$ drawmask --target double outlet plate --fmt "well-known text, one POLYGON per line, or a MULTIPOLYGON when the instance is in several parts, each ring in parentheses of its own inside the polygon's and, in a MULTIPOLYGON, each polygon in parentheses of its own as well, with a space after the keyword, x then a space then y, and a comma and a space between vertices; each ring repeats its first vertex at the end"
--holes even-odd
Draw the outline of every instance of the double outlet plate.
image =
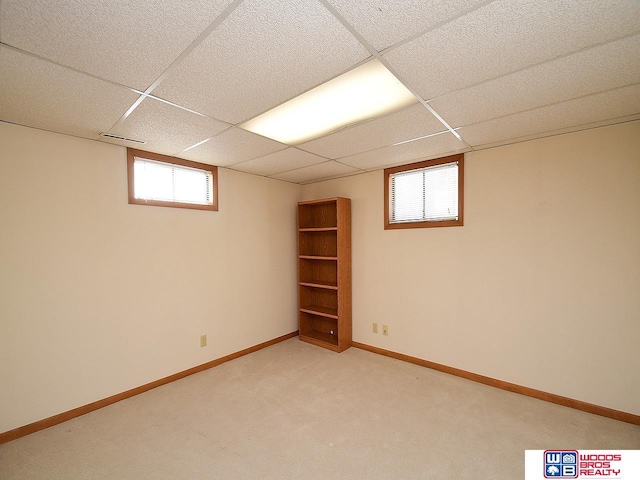
MULTIPOLYGON (((388 325, 383 324, 382 327, 382 333, 384 336, 388 336, 389 332, 389 330, 388 325)), ((372 329, 373 333, 378 333, 378 323, 374 322, 373 325, 372 329)))

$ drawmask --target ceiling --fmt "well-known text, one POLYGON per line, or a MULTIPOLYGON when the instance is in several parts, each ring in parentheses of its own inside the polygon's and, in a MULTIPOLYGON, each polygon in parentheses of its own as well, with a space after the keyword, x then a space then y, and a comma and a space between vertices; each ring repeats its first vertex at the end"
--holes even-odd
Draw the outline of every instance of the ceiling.
POLYGON ((27 126, 137 148, 300 184, 380 169, 384 167, 599 126, 640 119, 640 0, 418 0, 0 0, 0 120, 27 126), (418 103, 382 117, 346 127, 320 138, 292 147, 241 129, 240 124, 373 58, 380 60, 416 97, 418 103), (103 137, 101 132, 147 142, 143 144, 103 137))

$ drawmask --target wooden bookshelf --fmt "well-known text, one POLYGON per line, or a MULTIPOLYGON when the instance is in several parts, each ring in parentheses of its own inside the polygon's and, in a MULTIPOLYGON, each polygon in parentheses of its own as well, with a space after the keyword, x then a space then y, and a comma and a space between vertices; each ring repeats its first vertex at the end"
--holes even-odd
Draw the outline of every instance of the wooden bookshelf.
POLYGON ((312 201, 298 203, 298 262, 299 334, 302 341, 340 352, 350 347, 352 342, 351 311, 351 234, 350 199, 339 197, 312 201))

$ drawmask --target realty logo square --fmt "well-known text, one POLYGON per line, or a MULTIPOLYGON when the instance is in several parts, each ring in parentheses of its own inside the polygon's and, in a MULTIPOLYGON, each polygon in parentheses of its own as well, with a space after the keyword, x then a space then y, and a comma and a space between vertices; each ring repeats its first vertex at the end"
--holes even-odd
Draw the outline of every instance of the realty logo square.
POLYGON ((557 478, 561 479, 578 478, 578 452, 575 450, 546 450, 544 453, 544 478, 557 478))

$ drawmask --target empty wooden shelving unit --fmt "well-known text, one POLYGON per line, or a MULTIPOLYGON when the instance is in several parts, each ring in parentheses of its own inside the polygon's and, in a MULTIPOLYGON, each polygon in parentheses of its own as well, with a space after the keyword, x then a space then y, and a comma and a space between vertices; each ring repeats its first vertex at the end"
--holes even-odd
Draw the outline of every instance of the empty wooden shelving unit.
POLYGON ((351 228, 350 199, 339 197, 298 203, 297 225, 298 229, 299 333, 301 340, 339 352, 351 347, 352 339, 351 306, 351 228))

